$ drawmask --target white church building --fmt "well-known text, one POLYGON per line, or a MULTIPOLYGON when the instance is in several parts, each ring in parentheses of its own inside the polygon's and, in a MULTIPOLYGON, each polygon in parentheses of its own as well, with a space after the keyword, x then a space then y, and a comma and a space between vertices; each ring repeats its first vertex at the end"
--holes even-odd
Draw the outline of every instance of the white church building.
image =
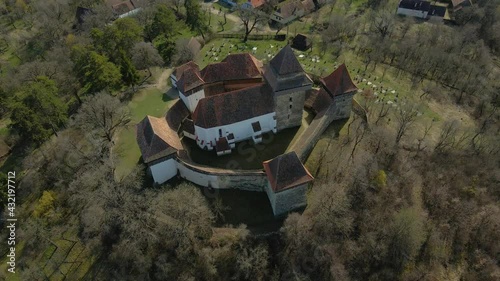
POLYGON ((177 68, 175 72, 171 75, 172 83, 178 89, 180 98, 191 113, 189 117, 184 120, 188 125, 183 126, 183 136, 194 139, 199 147, 206 150, 215 150, 218 155, 229 154, 237 142, 250 139, 255 143, 261 143, 263 134, 269 132, 277 133, 279 130, 301 125, 306 90, 311 89, 312 81, 305 73, 290 47, 286 46, 264 67, 262 63, 250 54, 246 53, 229 55, 219 63, 210 64, 200 71, 196 64, 190 62, 177 68))

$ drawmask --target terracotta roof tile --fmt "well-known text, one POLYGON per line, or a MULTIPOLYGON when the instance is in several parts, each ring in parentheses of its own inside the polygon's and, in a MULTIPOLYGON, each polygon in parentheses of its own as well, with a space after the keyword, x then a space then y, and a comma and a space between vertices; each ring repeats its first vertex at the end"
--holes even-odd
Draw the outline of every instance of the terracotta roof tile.
POLYGON ((301 65, 298 61, 290 45, 286 45, 270 62, 271 67, 273 68, 276 74, 280 75, 284 75, 302 72, 304 71, 301 65))
POLYGON ((194 70, 199 70, 199 66, 194 62, 192 61, 190 61, 186 63, 177 67, 173 72, 173 74, 176 78, 177 80, 181 79, 183 73, 186 69, 191 68, 196 69, 194 70))
POLYGON ((332 101, 332 99, 324 89, 316 90, 318 89, 312 89, 306 92, 305 102, 304 106, 307 108, 312 110, 317 114, 321 112, 329 107, 332 101))
POLYGON ((182 91, 185 95, 189 95, 188 91, 195 89, 195 88, 203 85, 204 84, 204 80, 200 77, 200 72, 195 69, 191 68, 187 68, 183 73, 181 78, 178 80, 177 84, 177 88, 182 91))
POLYGON ((265 4, 266 2, 266 0, 250 0, 250 2, 253 8, 257 8, 265 4))
POLYGON ((242 53, 240 54, 233 54, 229 55, 219 63, 210 64, 201 70, 201 78, 207 83, 212 83, 222 81, 245 79, 254 78, 261 76, 262 63, 248 53, 242 53))
POLYGON ((170 155, 176 153, 178 149, 182 149, 182 145, 175 131, 170 130, 165 120, 166 119, 147 116, 141 122, 136 125, 136 137, 144 162, 147 163, 170 155))
POLYGON ((273 159, 263 162, 263 166, 272 189, 275 193, 304 184, 305 184, 314 180, 312 176, 303 165, 294 151, 281 155, 273 159))
POLYGON ((334 71, 329 75, 320 79, 326 91, 333 97, 347 93, 352 92, 357 90, 357 88, 354 84, 349 74, 346 65, 342 64, 334 71))
POLYGON ((195 135, 195 131, 194 124, 193 120, 186 118, 182 123, 180 130, 183 131, 184 131, 193 135, 195 135))
POLYGON ((190 115, 190 111, 189 110, 181 99, 178 99, 173 106, 171 106, 169 110, 167 112, 165 118, 168 125, 168 127, 177 132, 183 121, 186 118, 190 115))
POLYGON ((261 84, 255 86, 204 98, 200 100, 193 114, 193 120, 196 126, 204 128, 209 128, 221 126, 238 122, 254 117, 274 112, 274 102, 271 88, 266 84, 261 84))

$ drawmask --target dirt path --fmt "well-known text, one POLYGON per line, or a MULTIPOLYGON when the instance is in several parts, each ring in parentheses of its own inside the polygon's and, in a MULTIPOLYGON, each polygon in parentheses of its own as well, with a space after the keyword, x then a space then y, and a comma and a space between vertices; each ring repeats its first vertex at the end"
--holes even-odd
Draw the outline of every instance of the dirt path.
POLYGON ((166 91, 168 87, 169 89, 168 82, 169 78, 171 73, 172 73, 173 69, 169 68, 164 70, 163 70, 161 74, 156 82, 156 88, 160 90, 161 91, 166 91))

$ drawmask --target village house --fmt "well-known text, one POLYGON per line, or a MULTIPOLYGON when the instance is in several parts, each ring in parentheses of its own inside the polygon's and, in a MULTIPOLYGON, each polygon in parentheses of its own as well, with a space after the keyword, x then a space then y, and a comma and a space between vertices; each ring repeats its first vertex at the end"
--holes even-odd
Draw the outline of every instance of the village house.
POLYGON ((317 8, 315 2, 312 0, 306 0, 302 1, 298 0, 288 0, 290 1, 283 2, 279 4, 275 11, 269 18, 273 21, 285 25, 296 19, 300 18, 312 12, 317 8))
POLYGON ((428 1, 420 0, 400 0, 397 11, 397 14, 407 16, 423 19, 428 19, 434 21, 442 21, 445 19, 449 19, 446 6, 437 4, 432 4, 428 1))
POLYGON ((246 9, 261 9, 264 5, 267 2, 264 0, 248 0, 248 1, 242 4, 241 3, 241 8, 246 9))
POLYGON ((131 16, 139 12, 141 9, 137 3, 133 0, 107 0, 106 3, 108 7, 112 9, 113 13, 119 18, 128 17, 126 16, 131 16))

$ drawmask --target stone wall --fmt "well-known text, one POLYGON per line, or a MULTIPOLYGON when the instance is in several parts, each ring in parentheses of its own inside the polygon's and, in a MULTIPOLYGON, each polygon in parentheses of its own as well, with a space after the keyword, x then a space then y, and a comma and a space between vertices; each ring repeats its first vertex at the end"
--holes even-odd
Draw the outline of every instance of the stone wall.
POLYGON ((333 120, 337 120, 349 118, 352 108, 352 103, 353 97, 356 92, 355 91, 350 93, 349 93, 335 97, 333 103, 333 111, 334 117, 333 115, 333 120))
POLYGON ((304 104, 305 96, 305 91, 298 91, 296 92, 290 92, 283 94, 275 96, 275 104, 277 127, 278 131, 288 128, 293 127, 300 126, 302 121, 302 116, 304 104))
POLYGON ((306 194, 307 188, 307 184, 302 185, 288 189, 275 193, 271 188, 269 184, 267 184, 265 189, 267 194, 275 216, 280 216, 285 214, 293 210, 306 206, 307 202, 306 194))
POLYGON ((233 170, 216 168, 200 165, 191 161, 185 153, 179 153, 177 157, 179 175, 184 178, 194 183, 205 187, 209 187, 219 189, 236 189, 262 192, 267 182, 266 174, 261 170, 233 170))

